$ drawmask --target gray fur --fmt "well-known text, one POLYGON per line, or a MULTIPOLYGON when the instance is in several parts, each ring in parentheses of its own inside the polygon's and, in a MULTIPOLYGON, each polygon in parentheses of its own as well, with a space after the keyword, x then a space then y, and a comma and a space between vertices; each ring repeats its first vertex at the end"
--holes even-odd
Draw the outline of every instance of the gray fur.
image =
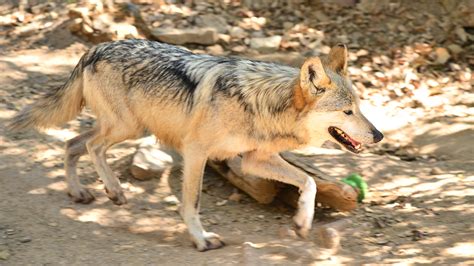
POLYGON ((179 100, 175 103, 185 103, 188 111, 192 110, 194 103, 195 90, 204 77, 206 73, 215 68, 219 68, 223 70, 216 79, 215 89, 217 93, 230 97, 236 97, 246 110, 253 113, 262 111, 270 113, 276 113, 281 112, 291 104, 292 90, 299 70, 291 67, 271 63, 235 58, 228 58, 194 54, 189 51, 179 47, 157 42, 142 40, 125 40, 121 41, 106 43, 99 45, 85 56, 82 67, 89 67, 95 72, 101 70, 96 68, 97 63, 104 61, 116 68, 122 75, 122 80, 132 90, 142 90, 148 94, 166 101, 179 100), (272 97, 270 100, 265 97, 272 97))

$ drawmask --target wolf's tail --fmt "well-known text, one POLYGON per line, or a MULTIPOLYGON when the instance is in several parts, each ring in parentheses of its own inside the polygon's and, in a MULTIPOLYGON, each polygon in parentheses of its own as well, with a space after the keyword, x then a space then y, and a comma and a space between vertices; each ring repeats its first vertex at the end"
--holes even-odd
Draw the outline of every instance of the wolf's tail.
POLYGON ((67 82, 62 86, 47 92, 45 95, 35 102, 25 107, 12 118, 7 126, 7 128, 13 131, 18 131, 28 129, 33 127, 38 128, 46 128, 59 125, 75 118, 82 109, 84 104, 83 95, 83 78, 84 60, 85 56, 84 55, 76 66, 67 82))

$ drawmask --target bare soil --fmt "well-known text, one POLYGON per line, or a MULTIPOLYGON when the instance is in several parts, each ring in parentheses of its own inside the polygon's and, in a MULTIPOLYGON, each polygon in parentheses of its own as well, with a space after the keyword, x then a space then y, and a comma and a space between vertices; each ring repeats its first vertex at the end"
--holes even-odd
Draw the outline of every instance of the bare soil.
POLYGON ((0 265, 52 265, 60 264, 81 265, 96 264, 147 265, 151 264, 172 265, 243 264, 254 265, 277 264, 329 264, 394 263, 469 264, 474 261, 474 143, 473 139, 474 121, 472 104, 459 104, 454 114, 435 114, 413 113, 412 122, 390 130, 399 115, 392 110, 376 107, 380 115, 376 123, 387 134, 383 144, 371 147, 358 156, 338 151, 319 151, 321 155, 310 158, 322 170, 333 176, 343 177, 351 173, 359 173, 369 182, 370 196, 352 213, 340 213, 324 208, 317 209, 311 236, 306 241, 294 237, 289 229, 294 210, 278 202, 261 206, 244 194, 240 202, 228 201, 222 204, 236 189, 208 168, 205 175, 201 215, 206 228, 222 235, 228 245, 222 249, 200 253, 193 248, 177 210, 180 196, 180 171, 145 182, 134 180, 128 172, 132 157, 139 141, 129 141, 118 145, 109 152, 109 163, 122 181, 129 203, 124 206, 115 206, 108 199, 88 157, 84 156, 79 164, 81 179, 94 193, 97 198, 91 205, 74 204, 66 194, 63 167, 63 147, 66 140, 93 125, 93 116, 85 110, 78 120, 69 122, 64 128, 15 134, 8 133, 3 126, 10 117, 24 105, 31 102, 41 93, 64 82, 87 46, 59 26, 57 35, 50 35, 46 45, 14 45, 0 54, 0 190, 0 265), (341 247, 337 252, 323 249, 319 242, 317 232, 324 224, 346 218, 352 223, 342 230, 341 247))

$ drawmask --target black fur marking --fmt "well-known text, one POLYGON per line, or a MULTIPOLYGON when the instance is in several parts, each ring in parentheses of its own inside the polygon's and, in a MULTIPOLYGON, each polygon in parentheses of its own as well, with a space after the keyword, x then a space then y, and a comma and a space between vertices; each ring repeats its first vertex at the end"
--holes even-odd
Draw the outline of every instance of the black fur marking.
POLYGON ((194 204, 194 208, 197 210, 198 210, 200 205, 201 192, 200 190, 197 196, 196 200, 194 204))
POLYGON ((235 98, 245 111, 254 114, 258 112, 264 112, 277 115, 291 106, 292 89, 289 83, 292 78, 296 79, 298 70, 296 69, 271 63, 235 58, 218 57, 194 54, 182 48, 162 43, 143 40, 123 40, 118 42, 103 43, 90 50, 83 58, 81 70, 87 67, 94 73, 98 71, 96 63, 105 62, 120 74, 123 82, 131 90, 140 90, 162 102, 181 106, 189 112, 193 109, 195 95, 201 81, 211 69, 221 70, 214 85, 215 92, 210 100, 214 101, 216 97, 214 94, 235 98))
POLYGON ((310 82, 314 82, 312 81, 314 80, 316 76, 316 72, 315 71, 312 67, 312 65, 309 65, 308 68, 308 73, 310 82))

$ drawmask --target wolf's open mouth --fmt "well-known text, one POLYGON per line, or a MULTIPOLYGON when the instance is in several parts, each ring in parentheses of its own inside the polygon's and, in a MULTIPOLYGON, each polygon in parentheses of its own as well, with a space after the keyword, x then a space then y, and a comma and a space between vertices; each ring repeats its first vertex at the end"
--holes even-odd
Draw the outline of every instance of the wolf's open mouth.
POLYGON ((340 129, 336 127, 330 127, 329 126, 328 131, 333 138, 338 142, 344 146, 345 148, 354 153, 358 153, 360 152, 362 147, 360 143, 353 139, 343 131, 340 129))

